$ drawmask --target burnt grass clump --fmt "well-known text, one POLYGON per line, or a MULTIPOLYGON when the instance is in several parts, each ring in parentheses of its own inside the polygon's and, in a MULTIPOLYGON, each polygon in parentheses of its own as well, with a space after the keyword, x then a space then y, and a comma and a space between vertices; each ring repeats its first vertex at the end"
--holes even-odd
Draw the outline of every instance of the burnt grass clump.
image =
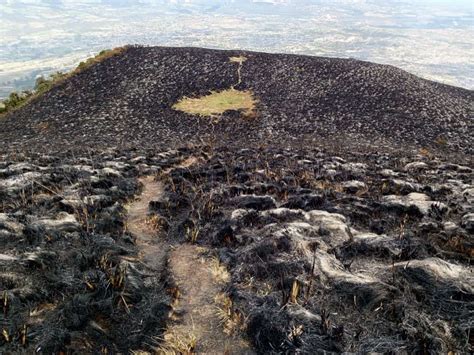
MULTIPOLYGON (((176 296, 176 284, 166 262, 154 269, 144 258, 138 241, 127 229, 127 206, 143 190, 138 178, 152 174, 165 190, 150 203, 147 218, 154 223, 159 243, 177 248, 186 243, 201 245, 229 274, 222 291, 225 308, 220 310, 226 334, 238 334, 248 340, 255 353, 379 352, 384 353, 468 353, 473 351, 474 280, 471 261, 474 254, 474 195, 472 157, 472 91, 427 81, 395 68, 361 61, 236 51, 220 51, 191 48, 130 47, 71 76, 25 106, 0 118, 0 353, 105 353, 156 352, 173 318, 171 312, 176 296), (226 112, 218 118, 192 116, 171 108, 184 96, 197 97, 234 86, 236 90, 251 90, 257 101, 254 118, 237 111, 226 112), (233 56, 245 56, 239 81, 236 64, 228 59, 233 56)), ((190 275, 190 282, 198 282, 199 275, 190 275)))

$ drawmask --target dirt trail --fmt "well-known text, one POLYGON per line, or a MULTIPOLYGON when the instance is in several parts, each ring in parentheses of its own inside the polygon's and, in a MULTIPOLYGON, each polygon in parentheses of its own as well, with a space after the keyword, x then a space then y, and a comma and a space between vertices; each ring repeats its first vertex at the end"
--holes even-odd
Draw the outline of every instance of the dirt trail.
POLYGON ((177 315, 181 315, 180 322, 171 328, 172 333, 180 335, 190 335, 195 339, 196 345, 194 351, 200 354, 249 354, 253 353, 246 342, 237 336, 233 337, 225 334, 222 323, 218 315, 218 306, 215 299, 221 292, 222 287, 225 282, 221 279, 223 271, 219 271, 210 259, 203 256, 206 249, 193 245, 188 244, 179 246, 171 252, 169 265, 180 292, 180 296, 175 311, 177 315))
MULTIPOLYGON (((172 353, 179 353, 188 348, 189 353, 210 354, 248 354, 253 353, 242 339, 226 335, 218 315, 218 306, 215 300, 220 293, 224 282, 216 273, 211 259, 201 256, 204 249, 194 245, 176 245, 170 252, 170 245, 158 239, 157 232, 148 220, 148 210, 150 202, 162 198, 164 190, 162 183, 155 180, 153 176, 146 176, 139 179, 143 186, 141 194, 131 203, 127 207, 127 228, 135 238, 140 258, 147 267, 157 272, 168 266, 177 286, 179 296, 176 301, 173 314, 174 322, 169 327, 165 334, 161 352, 172 353)), ((178 167, 188 167, 196 162, 196 158, 189 158, 182 162, 178 167)))
POLYGON ((151 269, 156 271, 162 268, 166 261, 166 255, 169 247, 157 239, 157 232, 153 226, 148 220, 148 213, 149 203, 154 200, 159 200, 163 194, 163 186, 161 182, 155 180, 153 176, 146 176, 139 179, 144 188, 141 193, 127 208, 127 227, 130 232, 135 238, 136 245, 139 249, 139 255, 142 261, 151 269))

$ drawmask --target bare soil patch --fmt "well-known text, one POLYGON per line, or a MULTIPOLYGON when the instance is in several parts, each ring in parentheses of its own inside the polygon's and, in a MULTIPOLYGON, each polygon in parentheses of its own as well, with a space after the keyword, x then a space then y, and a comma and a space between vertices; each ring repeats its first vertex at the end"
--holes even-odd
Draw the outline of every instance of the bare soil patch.
POLYGON ((215 301, 225 284, 223 278, 216 274, 215 267, 210 259, 204 256, 206 249, 198 246, 188 244, 179 246, 170 253, 170 268, 179 291, 175 313, 178 320, 176 324, 170 327, 165 335, 165 349, 170 342, 176 343, 176 339, 188 339, 188 347, 191 341, 195 348, 189 350, 204 354, 248 354, 253 353, 245 342, 241 338, 230 336, 224 333, 223 325, 219 316, 219 308, 215 301))
POLYGON ((162 183, 158 181, 152 176, 146 176, 139 179, 143 187, 142 193, 127 207, 127 229, 135 237, 135 242, 140 250, 139 254, 145 264, 153 269, 161 268, 165 262, 165 258, 168 247, 164 243, 159 241, 157 237, 157 229, 148 215, 149 202, 160 198, 163 193, 163 188, 162 183))

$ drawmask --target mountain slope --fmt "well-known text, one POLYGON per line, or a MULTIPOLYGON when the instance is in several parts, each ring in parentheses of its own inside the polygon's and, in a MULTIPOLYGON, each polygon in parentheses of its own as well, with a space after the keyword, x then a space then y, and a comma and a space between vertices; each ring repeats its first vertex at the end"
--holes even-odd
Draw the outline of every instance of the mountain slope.
POLYGON ((4 149, 15 147, 55 150, 69 148, 154 145, 179 145, 183 142, 197 142, 212 137, 223 143, 234 142, 261 143, 263 138, 269 143, 293 144, 302 141, 316 144, 339 145, 343 142, 348 148, 372 146, 376 149, 391 148, 420 148, 426 146, 447 146, 458 151, 468 152, 473 130, 470 114, 474 92, 424 80, 393 67, 353 60, 235 51, 222 51, 193 48, 131 47, 122 55, 108 59, 74 76, 31 104, 0 121, 0 147, 4 149), (216 121, 198 117, 174 110, 172 106, 184 96, 200 96, 216 90, 224 90, 238 83, 237 64, 230 61, 229 56, 243 55, 247 59, 241 66, 241 83, 235 86, 240 90, 252 90, 258 102, 255 119, 245 121, 237 112, 227 112, 216 121))
POLYGON ((474 298, 472 259, 474 252, 474 172, 470 153, 472 92, 423 80, 397 69, 358 61, 182 48, 131 48, 77 73, 0 122, 0 260, 0 353, 227 353, 231 354, 332 353, 472 353, 474 298))

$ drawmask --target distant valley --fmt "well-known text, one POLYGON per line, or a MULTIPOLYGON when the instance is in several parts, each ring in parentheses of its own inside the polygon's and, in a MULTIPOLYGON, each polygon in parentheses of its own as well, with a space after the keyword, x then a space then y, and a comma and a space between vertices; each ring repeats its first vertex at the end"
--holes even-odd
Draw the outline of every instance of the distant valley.
POLYGON ((193 46, 228 49, 238 48, 252 50, 362 59, 384 64, 391 64, 428 79, 466 88, 474 88, 473 70, 474 42, 472 38, 473 15, 469 2, 461 1, 447 9, 445 1, 437 1, 434 6, 421 1, 411 3, 399 1, 378 2, 374 1, 223 1, 201 0, 197 1, 135 0, 113 1, 85 0, 78 1, 62 0, 10 0, 0 3, 0 98, 5 97, 12 91, 30 89, 38 76, 74 68, 79 62, 103 49, 131 43, 150 45, 193 46))

